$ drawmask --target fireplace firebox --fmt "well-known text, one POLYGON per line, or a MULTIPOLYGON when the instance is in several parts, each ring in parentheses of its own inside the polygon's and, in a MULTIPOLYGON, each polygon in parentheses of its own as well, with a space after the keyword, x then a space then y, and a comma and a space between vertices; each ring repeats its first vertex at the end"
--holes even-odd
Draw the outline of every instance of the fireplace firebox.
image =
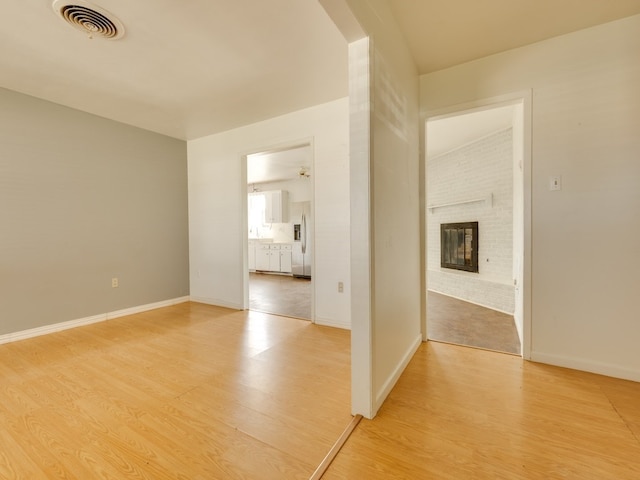
POLYGON ((464 223, 453 223, 441 224, 441 267, 446 268, 478 273, 479 272, 478 257, 478 222, 466 222, 464 223))

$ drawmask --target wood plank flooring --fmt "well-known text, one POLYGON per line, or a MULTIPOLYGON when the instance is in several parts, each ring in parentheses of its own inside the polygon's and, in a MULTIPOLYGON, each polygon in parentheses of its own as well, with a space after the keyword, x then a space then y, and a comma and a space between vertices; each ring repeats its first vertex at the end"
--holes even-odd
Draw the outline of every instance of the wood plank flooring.
MULTIPOLYGON (((350 421, 350 340, 348 331, 318 326, 304 321, 253 312, 240 312, 194 303, 188 303, 0 346, 0 479, 308 479, 350 421)), ((523 361, 520 357, 430 341, 421 346, 375 419, 361 421, 322 479, 597 479, 636 480, 640 478, 640 384, 523 361)))
POLYGON ((347 331, 313 325, 308 322, 253 312, 240 312, 193 303, 188 303, 0 346, 0 479, 308 479, 350 420, 350 339, 347 331))
POLYGON ((527 362, 516 356, 429 341, 421 346, 374 420, 362 420, 325 475, 322 480, 355 479, 519 479, 640 480, 640 384, 551 366, 527 362))
POLYGON ((279 275, 256 273, 250 273, 249 293, 251 310, 303 319, 311 320, 311 280, 298 278, 286 275, 279 275))
POLYGON ((521 346, 513 316, 428 290, 427 306, 428 310, 427 334, 430 340, 457 344, 515 354, 521 354, 521 346))

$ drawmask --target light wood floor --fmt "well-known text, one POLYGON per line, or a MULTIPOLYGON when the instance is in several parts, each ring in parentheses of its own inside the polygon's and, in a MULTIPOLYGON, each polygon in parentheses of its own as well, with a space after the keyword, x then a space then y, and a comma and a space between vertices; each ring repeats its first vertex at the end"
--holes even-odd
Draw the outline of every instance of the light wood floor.
POLYGON ((640 384, 523 361, 520 357, 429 341, 422 345, 374 420, 362 420, 322 480, 351 479, 516 479, 640 480, 640 384))
MULTIPOLYGON (((349 333, 296 320, 252 312, 239 312, 193 303, 189 303, 0 346, 0 479, 308 479, 350 419, 349 333)), ((421 346, 375 419, 361 421, 323 479, 595 479, 636 480, 640 478, 640 384, 522 361, 519 357, 429 341, 421 346)))
POLYGON ((252 310, 303 319, 311 320, 311 280, 298 278, 286 275, 280 275, 257 273, 250 273, 249 288, 250 306, 252 310))
POLYGON ((521 350, 520 342, 513 316, 428 290, 427 307, 427 328, 428 338, 431 340, 475 347, 515 354, 520 354, 521 350))
POLYGON ((0 479, 8 479, 279 479, 308 479, 350 420, 350 339, 348 331, 318 326, 303 321, 252 312, 239 312, 193 303, 188 303, 0 346, 0 479))

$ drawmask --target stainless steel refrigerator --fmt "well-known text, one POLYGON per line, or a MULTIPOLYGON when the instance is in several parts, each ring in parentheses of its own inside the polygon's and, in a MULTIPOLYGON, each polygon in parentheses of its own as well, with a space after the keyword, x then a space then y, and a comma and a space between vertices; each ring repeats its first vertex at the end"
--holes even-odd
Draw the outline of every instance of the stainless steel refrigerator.
POLYGON ((310 202, 295 202, 291 204, 291 217, 294 227, 294 243, 292 249, 292 273, 294 277, 310 279, 312 274, 312 227, 310 202))

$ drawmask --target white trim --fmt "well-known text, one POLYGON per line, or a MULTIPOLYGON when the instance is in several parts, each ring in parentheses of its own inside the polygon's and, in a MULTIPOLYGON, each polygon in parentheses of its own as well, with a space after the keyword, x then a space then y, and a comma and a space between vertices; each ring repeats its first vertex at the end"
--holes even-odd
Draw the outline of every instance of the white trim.
POLYGON ((536 352, 531 352, 531 361, 577 370, 584 371, 616 378, 640 382, 640 371, 627 368, 617 365, 592 361, 586 359, 536 352))
POLYGON ((237 310, 245 310, 244 306, 240 304, 227 302, 219 299, 205 297, 191 296, 190 298, 192 302, 202 303, 204 304, 237 310))
POLYGON ((350 207, 350 261, 351 279, 350 284, 351 304, 351 411, 353 415, 360 414, 369 419, 375 417, 374 400, 373 365, 373 327, 375 323, 375 311, 373 307, 373 267, 372 214, 370 206, 372 200, 371 153, 372 96, 373 38, 367 36, 348 45, 349 59, 349 148, 350 155, 349 168, 350 207))
POLYGON ((104 321, 116 318, 174 305, 190 301, 190 296, 176 298, 112 312, 105 313, 83 318, 43 326, 16 332, 0 335, 0 344, 9 343, 74 328, 104 321))
MULTIPOLYGON (((523 329, 521 341, 522 345, 522 357, 527 360, 532 359, 532 254, 532 128, 532 118, 533 90, 529 88, 492 97, 475 100, 456 105, 452 105, 437 109, 424 111, 421 115, 421 120, 424 124, 424 131, 425 145, 423 145, 422 161, 426 164, 426 129, 427 122, 463 114, 511 105, 522 104, 523 108, 523 194, 524 198, 523 207, 524 246, 523 259, 523 278, 521 287, 523 291, 523 329)), ((425 318, 422 326, 424 339, 427 339, 426 325, 429 320, 425 318)))
POLYGON ((432 205, 428 205, 427 208, 433 213, 433 209, 439 209, 454 206, 464 205, 468 204, 484 202, 489 204, 490 207, 493 207, 493 193, 489 193, 483 197, 469 200, 459 201, 447 203, 432 205))
POLYGON ((519 102, 524 98, 531 96, 531 88, 486 98, 478 99, 467 102, 461 103, 423 112, 425 121, 429 121, 438 120, 465 114, 512 105, 519 102))
MULTIPOLYGON (((269 146, 242 151, 238 153, 241 169, 241 200, 243 215, 240 234, 243 239, 242 261, 243 269, 243 306, 238 309, 246 310, 250 309, 250 272, 248 268, 248 197, 247 193, 248 169, 248 155, 282 152, 293 149, 309 147, 311 156, 310 163, 311 171, 315 172, 316 153, 315 136, 293 139, 269 146)), ((311 323, 316 323, 316 263, 316 249, 315 206, 316 202, 315 193, 315 175, 312 175, 310 183, 310 198, 311 220, 312 224, 311 229, 313 236, 311 244, 311 270, 313 274, 311 278, 311 323)))
POLYGON ((144 312, 147 311, 166 307, 190 301, 190 297, 188 296, 172 299, 166 300, 140 306, 133 307, 112 312, 106 313, 106 319, 108 320, 144 312))
POLYGON ((397 365, 392 374, 387 380, 381 389, 376 395, 374 409, 374 414, 376 414, 406 368, 412 358, 423 341, 421 332, 414 340, 410 347, 403 357, 401 362, 397 365))
POLYGON ((533 118, 532 114, 533 102, 533 92, 531 88, 521 93, 523 105, 523 194, 524 208, 523 217, 524 239, 523 272, 522 285, 520 286, 523 290, 523 312, 522 353, 523 359, 531 359, 533 336, 532 327, 533 321, 532 306, 533 302, 532 277, 532 237, 533 233, 532 220, 532 187, 533 183, 532 170, 533 118))
POLYGON ((347 330, 351 330, 351 329, 350 325, 344 323, 340 323, 332 319, 324 318, 320 317, 316 317, 315 322, 312 322, 318 325, 323 326, 338 328, 347 330))

